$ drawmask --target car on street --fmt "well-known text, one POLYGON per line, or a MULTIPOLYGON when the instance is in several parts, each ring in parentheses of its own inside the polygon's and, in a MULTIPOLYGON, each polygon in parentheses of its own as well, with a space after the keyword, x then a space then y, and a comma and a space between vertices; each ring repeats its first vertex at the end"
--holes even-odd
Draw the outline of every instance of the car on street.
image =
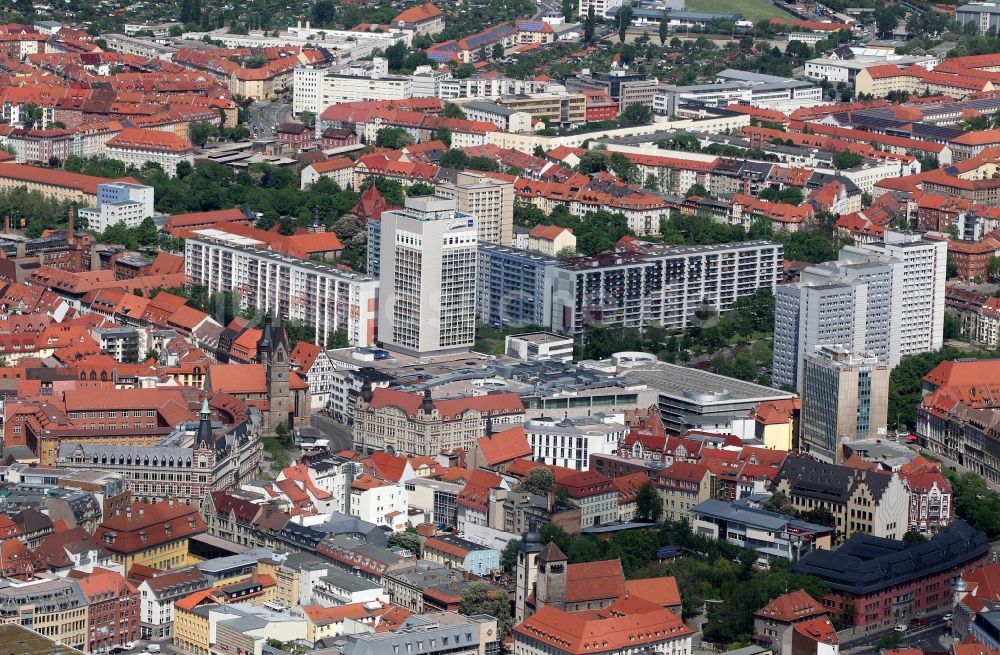
POLYGON ((895 627, 895 631, 900 633, 904 633, 908 630, 908 626, 904 624, 900 624, 895 627))

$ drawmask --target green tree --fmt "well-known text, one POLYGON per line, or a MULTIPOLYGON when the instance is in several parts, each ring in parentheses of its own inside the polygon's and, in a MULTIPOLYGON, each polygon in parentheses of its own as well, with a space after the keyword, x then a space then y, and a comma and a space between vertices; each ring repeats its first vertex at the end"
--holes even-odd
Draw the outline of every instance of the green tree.
POLYGON ((414 139, 405 129, 393 127, 383 127, 377 131, 376 137, 375 146, 380 147, 394 149, 399 149, 414 143, 414 139))
POLYGON ((577 169, 580 173, 589 174, 608 170, 609 164, 608 156, 606 152, 602 150, 587 150, 580 158, 579 164, 577 165, 577 169))
POLYGON ((687 197, 697 196, 698 197, 705 198, 710 197, 710 193, 703 185, 699 183, 695 183, 688 189, 685 195, 687 197))
POLYGON ((762 506, 765 510, 791 516, 795 516, 796 512, 795 508, 789 497, 783 491, 775 491, 762 506))
POLYGON ((27 103, 22 110, 21 122, 24 127, 28 129, 43 127, 44 117, 43 109, 34 103, 27 103))
POLYGON ((975 472, 970 471, 960 474, 950 469, 945 469, 944 473, 952 487, 955 512, 973 527, 982 532, 992 541, 1000 535, 1000 494, 988 487, 984 479, 975 472))
POLYGON ((832 528, 836 528, 836 518, 826 507, 818 507, 808 511, 800 513, 800 518, 805 521, 832 528))
POLYGON ((435 138, 443 143, 446 147, 450 148, 452 141, 452 134, 450 129, 444 126, 437 128, 435 135, 435 138))
POLYGON ((417 182, 406 189, 406 194, 408 197, 431 196, 435 194, 435 187, 429 184, 421 182, 417 182))
POLYGON ((328 349, 336 349, 349 347, 350 344, 346 330, 341 329, 331 332, 327 340, 326 347, 328 349))
POLYGON ((618 15, 618 21, 619 25, 618 30, 619 39, 620 43, 624 43, 626 38, 627 32, 631 22, 632 14, 632 8, 628 5, 624 5, 619 8, 618 15))
POLYGON ((402 548, 412 553, 419 558, 421 553, 422 543, 415 529, 409 528, 403 531, 392 534, 387 540, 387 546, 402 548))
POLYGON ((562 0, 562 6, 561 6, 564 19, 566 23, 574 23, 578 17, 577 10, 576 12, 577 5, 576 0, 562 0))
POLYGON ((961 337, 961 319, 956 315, 948 311, 944 312, 943 339, 956 339, 961 337))
POLYGON ((899 15, 896 8, 888 5, 880 5, 875 10, 874 15, 876 28, 880 35, 884 36, 891 36, 892 32, 896 29, 899 19, 899 15))
POLYGON ((635 519, 642 521, 658 522, 661 517, 663 509, 663 502, 652 480, 645 482, 639 489, 636 498, 636 506, 635 519))
POLYGON ((919 531, 913 530, 908 530, 903 536, 902 541, 909 543, 923 543, 927 541, 927 537, 919 531))
POLYGON ((499 172, 499 165, 495 159, 487 156, 477 156, 469 158, 467 165, 469 169, 485 172, 499 172))
POLYGON ((846 170, 858 167, 862 164, 863 160, 862 156, 856 153, 845 150, 839 152, 834 155, 832 162, 835 168, 839 170, 846 170))
POLYGON ((311 13, 312 25, 316 27, 329 27, 333 25, 336 14, 338 4, 333 0, 317 0, 313 6, 311 13))
POLYGON ((501 644, 510 635, 514 622, 510 612, 510 602, 506 591, 493 593, 485 582, 476 582, 468 586, 460 599, 459 612, 464 615, 469 616, 481 614, 491 616, 497 619, 498 627, 498 637, 501 644))
POLYGON ((652 114, 651 110, 647 105, 640 103, 632 103, 617 117, 617 122, 620 127, 628 127, 649 124, 652 120, 652 114))
POLYGON ((641 172, 638 166, 624 154, 619 152, 613 152, 608 159, 608 166, 612 172, 623 181, 629 184, 638 184, 641 180, 641 172))
POLYGON ((512 572, 516 566, 517 560, 518 547, 520 543, 520 539, 511 539, 505 546, 501 554, 501 567, 506 572, 512 572))
POLYGON ((667 38, 669 34, 669 18, 667 13, 665 10, 662 16, 661 16, 658 29, 661 46, 666 46, 667 38))
POLYGON ((542 466, 540 466, 531 470, 521 481, 517 488, 518 491, 527 492, 538 495, 547 495, 552 489, 554 481, 554 475, 551 470, 542 466))
POLYGON ((988 269, 988 274, 990 279, 994 280, 1000 277, 1000 257, 994 256, 990 258, 988 269))
POLYGON ((462 150, 456 149, 450 149, 445 152, 441 159, 440 164, 443 167, 456 169, 460 170, 468 168, 469 158, 462 150))
POLYGON ((491 59, 498 60, 503 59, 505 54, 503 44, 498 42, 493 45, 491 52, 491 59))
POLYGON ((748 381, 756 381, 760 373, 759 366, 756 360, 749 353, 740 353, 734 357, 728 358, 726 363, 722 369, 722 374, 728 377, 748 381))
POLYGON ((151 217, 146 217, 142 222, 138 228, 136 228, 136 233, 135 237, 138 244, 145 247, 152 247, 157 245, 159 241, 159 233, 154 221, 151 217))
POLYGON ((279 439, 282 446, 286 448, 289 446, 288 441, 290 434, 288 428, 284 422, 279 422, 275 428, 275 436, 279 439))
POLYGON ((218 129, 214 124, 204 121, 200 121, 191 125, 189 131, 189 137, 192 143, 199 147, 204 147, 209 140, 218 137, 218 129))
POLYGON ((584 23, 584 41, 587 43, 592 43, 594 39, 596 26, 595 11, 593 3, 591 3, 588 9, 588 13, 584 23))

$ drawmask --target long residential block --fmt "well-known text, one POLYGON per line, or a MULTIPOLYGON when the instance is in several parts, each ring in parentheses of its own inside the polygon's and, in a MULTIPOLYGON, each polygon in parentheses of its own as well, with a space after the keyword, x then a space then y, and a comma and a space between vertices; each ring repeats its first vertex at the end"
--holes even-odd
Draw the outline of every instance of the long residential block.
POLYGON ((200 237, 187 239, 185 249, 186 274, 192 283, 203 284, 212 292, 238 291, 242 307, 254 307, 264 312, 276 311, 315 329, 317 338, 325 339, 329 333, 339 330, 346 331, 351 345, 372 345, 375 339, 378 280, 361 274, 346 272, 328 264, 292 257, 248 244, 247 239, 217 231, 205 230, 200 237))

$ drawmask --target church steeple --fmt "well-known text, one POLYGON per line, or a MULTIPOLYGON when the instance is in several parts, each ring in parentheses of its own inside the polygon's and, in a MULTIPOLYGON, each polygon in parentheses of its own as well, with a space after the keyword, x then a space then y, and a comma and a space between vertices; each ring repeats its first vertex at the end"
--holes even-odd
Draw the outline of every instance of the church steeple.
POLYGON ((195 441, 196 446, 210 445, 213 441, 214 437, 212 428, 211 413, 206 395, 204 399, 200 414, 200 419, 195 441))
POLYGON ((264 322, 262 327, 261 336, 256 344, 257 352, 257 359, 258 363, 268 363, 270 359, 270 355, 273 339, 272 318, 269 311, 264 317, 264 322))

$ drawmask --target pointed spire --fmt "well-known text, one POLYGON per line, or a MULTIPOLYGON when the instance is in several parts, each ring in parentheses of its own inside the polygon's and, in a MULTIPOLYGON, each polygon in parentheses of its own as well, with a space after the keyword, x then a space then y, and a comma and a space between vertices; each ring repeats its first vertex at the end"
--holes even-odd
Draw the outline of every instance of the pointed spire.
POLYGON ((206 395, 203 401, 197 433, 195 439, 196 446, 206 446, 213 443, 214 439, 212 425, 211 412, 206 395))

